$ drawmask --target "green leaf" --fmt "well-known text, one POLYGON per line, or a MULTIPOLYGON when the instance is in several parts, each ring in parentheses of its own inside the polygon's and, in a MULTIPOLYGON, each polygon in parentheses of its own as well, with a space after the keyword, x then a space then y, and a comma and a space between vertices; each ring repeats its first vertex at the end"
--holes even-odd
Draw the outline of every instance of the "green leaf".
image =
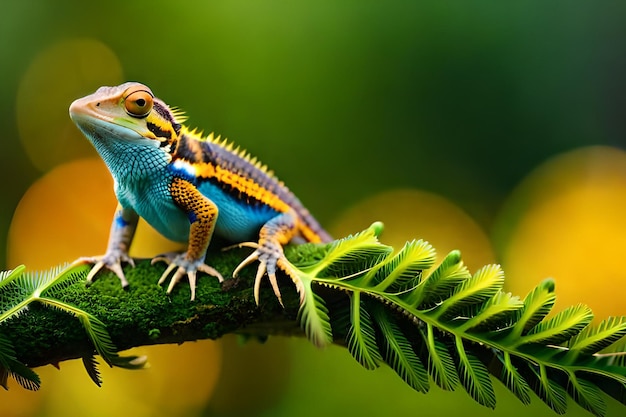
MULTIPOLYGON (((368 369, 376 367, 383 358, 408 384, 420 392, 427 389, 424 367, 435 383, 445 390, 452 390, 461 382, 473 399, 488 407, 495 407, 495 397, 489 372, 498 377, 525 405, 531 401, 530 391, 534 391, 557 413, 565 413, 568 394, 584 408, 599 415, 604 412, 601 390, 626 404, 626 344, 615 343, 626 331, 625 319, 610 319, 596 327, 588 326, 593 316, 586 306, 570 307, 551 318, 547 318, 555 302, 554 279, 544 280, 522 300, 502 290, 504 275, 499 265, 488 265, 471 275, 463 264, 458 251, 452 251, 441 264, 424 271, 431 261, 430 256, 434 252, 426 242, 412 241, 393 257, 376 248, 378 241, 358 235, 356 247, 367 247, 365 251, 356 248, 357 256, 352 256, 350 245, 346 242, 342 248, 341 262, 349 263, 336 271, 351 272, 349 276, 323 276, 313 273, 309 275, 310 281, 347 293, 350 299, 349 315, 340 305, 333 305, 333 329, 348 333, 348 346, 354 357, 368 369), (612 343, 617 354, 595 354, 612 343), (568 383, 568 374, 576 377, 568 383), (340 317, 349 317, 350 324, 340 317)), ((310 263, 309 271, 329 271, 310 263)))
POLYGON ((319 262, 311 266, 302 269, 302 271, 311 275, 320 277, 324 276, 328 276, 340 278, 351 277, 356 274, 361 274, 367 271, 373 266, 379 263, 387 257, 393 250, 391 247, 380 244, 377 238, 377 229, 372 225, 369 229, 336 241, 332 243, 325 255, 319 262))
POLYGON ((313 344, 319 347, 323 347, 333 342, 332 330, 328 313, 328 310, 322 297, 314 293, 311 288, 310 281, 307 281, 308 285, 304 293, 304 298, 298 313, 298 319, 308 338, 313 344))
POLYGON ((8 389, 8 377, 11 376, 23 387, 30 390, 37 390, 40 386, 40 380, 37 374, 17 360, 15 352, 11 343, 6 336, 0 333, 0 385, 6 389, 8 389))
POLYGON ((464 331, 481 331, 485 329, 496 330, 501 330, 509 327, 513 319, 514 313, 522 309, 524 305, 522 301, 518 297, 514 296, 510 293, 500 291, 484 303, 477 312, 464 323, 460 328, 464 331))
POLYGON ((540 342, 544 344, 554 345, 558 345, 568 340, 577 334, 590 323, 593 318, 592 312, 588 306, 584 305, 577 305, 568 308, 562 311, 555 316, 539 323, 526 335, 520 338, 520 343, 536 343, 540 342))
POLYGON ((98 363, 93 355, 82 356, 82 362, 87 373, 94 383, 99 387, 102 385, 102 382, 98 368, 98 363))
POLYGON ((427 277, 423 279, 420 283, 412 292, 407 294, 403 297, 406 301, 408 305, 422 309, 428 309, 434 305, 449 297, 458 284, 471 277, 471 275, 461 260, 461 256, 459 251, 452 251, 446 257, 439 266, 434 269, 427 277))
POLYGON ((426 342, 428 350, 428 368, 430 376, 441 389, 453 391, 459 383, 459 379, 456 371, 454 362, 444 343, 436 339, 432 325, 427 324, 427 333, 424 338, 426 342))
POLYGON ((348 348, 353 357, 364 367, 371 370, 376 368, 382 360, 381 354, 378 350, 376 343, 376 336, 371 317, 362 304, 360 297, 360 293, 356 292, 351 297, 351 326, 348 332, 347 339, 348 348))
POLYGON ((546 317, 551 310, 554 304, 556 298, 554 293, 555 283, 553 279, 550 278, 543 281, 528 294, 524 300, 524 307, 520 312, 520 316, 515 326, 515 331, 512 335, 513 340, 529 330, 546 317))
POLYGON ((39 389, 41 384, 39 377, 35 372, 20 362, 16 360, 11 365, 10 369, 0 367, 0 383, 5 389, 9 389, 6 384, 7 375, 10 375, 19 385, 28 390, 35 391, 39 389))
POLYGON ((404 335, 399 327, 386 311, 380 305, 372 310, 373 316, 375 321, 382 333, 382 341, 384 348, 384 357, 387 364, 410 386, 417 391, 425 393, 429 390, 429 385, 428 374, 420 360, 412 348, 410 343, 404 335))
POLYGON ((601 417, 605 415, 607 410, 606 404, 603 398, 602 391, 597 386, 590 382, 577 377, 572 371, 569 375, 568 391, 573 399, 583 408, 587 410, 596 416, 601 417))
MULTIPOLYGON (((26 312, 29 304, 33 302, 37 302, 45 306, 50 307, 77 317, 84 328, 96 351, 109 365, 131 363, 119 358, 116 347, 112 342, 105 325, 99 319, 72 305, 61 301, 54 298, 55 292, 68 287, 84 280, 90 267, 86 264, 74 267, 61 266, 42 272, 23 272, 24 268, 20 267, 13 271, 0 273, 0 324, 9 319, 13 319, 26 312)), ((12 347, 6 338, 0 336, 0 368, 2 368, 2 380, 5 384, 7 375, 11 375, 21 384, 29 389, 36 389, 39 385, 38 376, 26 366, 15 359, 16 355, 12 351, 12 347)), ((89 375, 96 383, 100 383, 95 363, 83 360, 89 375)))
POLYGON ((12 270, 8 270, 0 271, 0 288, 6 287, 12 280, 19 276, 23 273, 25 269, 25 265, 20 265, 12 270))
POLYGON ((548 376, 547 370, 545 365, 540 365, 538 370, 533 367, 530 367, 532 373, 535 377, 534 383, 530 384, 532 389, 539 397, 543 401, 553 410, 558 414, 564 414, 567 410, 567 401, 566 403, 567 394, 564 388, 548 376))
POLYGON ((626 315, 619 317, 610 317, 604 320, 598 326, 588 326, 579 334, 570 340, 568 344, 570 351, 577 354, 581 353, 586 354, 593 354, 602 350, 616 342, 626 334, 626 315))
POLYGON ((463 340, 460 336, 455 338, 458 357, 458 371, 461 382, 465 389, 475 401, 482 405, 494 409, 496 404, 496 399, 492 384, 489 375, 488 370, 480 360, 466 351, 463 344, 463 340))
POLYGON ((422 240, 407 242, 400 252, 383 265, 377 272, 374 281, 377 285, 375 287, 375 291, 402 292, 414 287, 418 284, 423 271, 431 267, 434 263, 436 255, 435 251, 429 243, 422 240))
POLYGON ((436 314, 441 315, 451 310, 457 311, 468 305, 480 303, 494 296, 501 290, 504 279, 504 275, 499 265, 488 265, 477 271, 472 277, 461 282, 456 288, 452 295, 438 306, 436 314))
POLYGON ((500 379, 511 392, 524 404, 530 404, 531 399, 530 394, 531 389, 526 381, 518 371, 516 366, 513 363, 510 353, 505 352, 500 356, 498 356, 503 366, 501 375, 499 377, 500 379))

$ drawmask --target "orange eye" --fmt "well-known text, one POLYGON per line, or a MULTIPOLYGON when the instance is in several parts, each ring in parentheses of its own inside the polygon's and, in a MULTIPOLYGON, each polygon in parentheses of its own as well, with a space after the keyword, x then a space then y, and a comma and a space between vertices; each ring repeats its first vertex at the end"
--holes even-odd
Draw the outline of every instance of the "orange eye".
POLYGON ((141 118, 145 117, 149 114, 152 109, 153 105, 153 98, 152 94, 145 90, 138 90, 133 92, 132 92, 126 97, 125 102, 125 109, 129 115, 137 118, 141 118))

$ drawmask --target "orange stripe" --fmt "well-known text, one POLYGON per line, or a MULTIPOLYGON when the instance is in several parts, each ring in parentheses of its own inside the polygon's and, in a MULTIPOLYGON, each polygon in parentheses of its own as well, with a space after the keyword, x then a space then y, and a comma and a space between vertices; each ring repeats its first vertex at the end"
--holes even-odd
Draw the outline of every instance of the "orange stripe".
POLYGON ((300 223, 299 228, 300 232, 305 239, 307 241, 313 243, 321 243, 322 241, 321 237, 316 233, 309 227, 301 222, 300 223))
POLYGON ((228 185, 244 194, 256 199, 279 212, 286 212, 292 208, 282 200, 279 196, 263 187, 251 179, 245 178, 229 170, 215 165, 211 163, 197 163, 189 164, 195 168, 197 177, 209 178, 213 178, 220 182, 228 185))

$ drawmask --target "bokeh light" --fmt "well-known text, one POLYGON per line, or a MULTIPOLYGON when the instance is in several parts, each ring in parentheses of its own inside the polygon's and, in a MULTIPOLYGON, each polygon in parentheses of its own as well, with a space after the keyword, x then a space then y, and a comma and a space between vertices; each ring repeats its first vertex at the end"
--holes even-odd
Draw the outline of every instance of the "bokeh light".
POLYGON ((100 41, 92 39, 72 39, 58 42, 40 52, 33 60, 21 79, 16 100, 16 113, 21 142, 32 163, 41 171, 46 171, 61 162, 94 154, 89 143, 82 136, 68 117, 68 109, 71 102, 76 98, 101 85, 115 85, 121 83, 123 79, 121 63, 111 49, 100 41))
MULTIPOLYGON (((10 265, 26 264, 32 269, 46 269, 54 265, 70 261, 82 256, 91 256, 104 253, 106 247, 111 221, 117 203, 113 190, 113 182, 110 174, 100 158, 87 158, 66 163, 52 170, 32 185, 24 195, 15 212, 9 231, 8 260, 10 265)), ((169 241, 141 220, 130 250, 132 257, 152 257, 159 253, 181 249, 184 245, 169 241)))
MULTIPOLYGON (((146 82, 161 98, 188 111, 192 125, 227 136, 268 164, 337 237, 361 230, 377 219, 387 225, 381 241, 400 247, 406 239, 425 238, 437 248, 440 257, 453 248, 460 248, 471 270, 494 261, 488 242, 472 241, 496 221, 496 244, 511 290, 521 295, 547 275, 556 277, 559 305, 600 300, 619 314, 621 272, 617 269, 619 238, 602 254, 596 253, 623 225, 617 218, 613 232, 577 219, 559 227, 579 203, 603 216, 608 207, 591 207, 590 199, 603 197, 591 192, 538 221, 542 195, 551 206, 558 192, 542 192, 539 184, 531 197, 517 189, 498 218, 502 203, 529 172, 552 156, 583 146, 609 144, 623 147, 626 128, 623 118, 626 62, 621 54, 626 36, 626 2, 569 1, 561 7, 539 0, 509 4, 490 2, 306 1, 289 4, 279 1, 175 2, 162 0, 106 1, 5 1, 0 16, 0 118, 4 137, 1 164, 0 232, 4 243, 15 207, 34 181, 60 164, 95 153, 66 116, 69 102, 100 87, 130 80, 146 82), (382 197, 375 212, 366 212, 362 204, 391 187, 430 191, 479 223, 483 228, 454 228, 442 242, 429 232, 430 222, 446 228, 454 212, 437 221, 414 224, 415 219, 442 217, 400 211, 396 200, 382 197), (580 239, 571 230, 578 223, 603 234, 576 259, 566 258, 574 272, 532 266, 540 255, 553 262, 580 239), (564 303, 570 276, 575 296, 564 303), (484 255, 472 255, 474 245, 488 248, 484 255), (528 247, 545 247, 538 256, 528 247), (539 224, 532 234, 532 219, 539 224)), ((281 344, 271 339, 267 345, 229 349, 221 358, 228 365, 228 377, 222 375, 216 391, 224 401, 207 408, 209 415, 261 414, 265 415, 386 414, 547 416, 555 415, 537 400, 528 408, 500 389, 496 412, 476 406, 463 392, 416 394, 387 369, 369 373, 362 370, 344 349, 335 347, 320 352, 302 340, 281 344), (242 404, 250 396, 252 405, 242 404)), ((81 256, 103 253, 114 207, 112 199, 80 213, 62 200, 70 193, 79 194, 82 201, 113 198, 110 183, 98 185, 102 172, 82 171, 75 176, 96 176, 73 190, 55 189, 21 215, 27 196, 14 217, 10 265, 1 257, 5 269, 26 261, 29 267, 44 268, 81 256), (75 240, 66 257, 57 248, 67 234, 75 240), (74 230, 74 223, 87 216, 84 235, 74 230)), ((0 400, 0 416, 22 415, 39 403, 56 402, 58 415, 73 413, 70 393, 91 384, 78 363, 68 362, 61 369, 41 368, 44 387, 40 393, 25 393, 14 385, 0 400)), ((147 257, 167 249, 168 242, 154 242, 150 230, 141 226, 131 253, 147 257)), ((105 375, 104 386, 121 383, 112 376, 139 378, 133 373, 115 369, 105 375)), ((572 406, 567 415, 589 416, 584 410, 572 406)), ((421 200, 405 205, 418 213, 424 204, 421 200)), ((623 415, 622 407, 609 409, 609 416, 623 415)), ((89 411, 107 409, 107 404, 95 403, 89 411)), ((186 344, 172 349, 185 358, 186 344)), ((598 316, 605 316, 601 306, 592 305, 598 316)), ((617 193, 600 200, 613 203, 617 193)), ((141 381, 131 391, 141 391, 141 381)))
MULTIPOLYGON (((153 346, 134 349, 132 354, 147 355, 152 366, 148 369, 132 372, 114 368, 101 367, 102 377, 106 382, 101 389, 91 384, 79 361, 63 362, 61 374, 49 366, 38 370, 44 384, 34 402, 0 402, 0 415, 30 415, 39 401, 39 414, 47 416, 102 416, 119 415, 152 416, 175 414, 182 409, 185 415, 199 414, 211 396, 221 370, 221 346, 219 342, 204 341, 196 343, 187 343, 182 346, 153 346), (62 391, 65 395, 54 395, 62 391)), ((84 256, 102 254, 106 247, 112 215, 116 205, 111 176, 100 158, 88 158, 65 163, 51 170, 31 186, 18 205, 10 227, 8 258, 12 265, 25 264, 31 269, 43 269, 84 256)), ((147 256, 180 248, 180 244, 168 241, 142 221, 130 252, 136 256, 147 256)), ((20 394, 17 398, 32 395, 20 394)))
POLYGON ((196 416, 200 414, 206 403, 211 397, 220 373, 221 353, 221 345, 215 341, 188 342, 182 345, 164 345, 138 348, 128 351, 129 354, 147 354, 150 368, 132 371, 108 367, 104 365, 99 368, 104 382, 101 388, 90 382, 81 362, 77 360, 61 363, 61 372, 46 372, 40 394, 46 397, 40 415, 47 416, 81 417, 85 416, 96 417, 124 416, 143 417, 152 417, 174 415, 196 416), (60 390, 65 395, 56 395, 60 390))
POLYGON ((113 191, 113 181, 103 162, 97 158, 90 158, 73 161, 59 166, 43 176, 31 186, 22 198, 15 212, 10 226, 7 258, 9 265, 27 264, 30 269, 47 269, 54 265, 74 260, 81 256, 97 255, 103 253, 106 247, 110 224, 113 215, 116 205, 116 201, 113 191))
POLYGON ((457 249, 461 251, 465 263, 472 271, 493 262, 495 258, 488 236, 475 221, 460 208, 444 197, 425 191, 413 189, 396 189, 376 194, 354 205, 337 217, 330 230, 334 236, 343 236, 363 230, 375 221, 383 221, 385 228, 380 240, 399 250, 407 240, 422 239, 428 241, 436 249, 439 261, 452 250, 457 249))
POLYGON ((598 320, 610 315, 626 315, 626 272, 623 261, 626 245, 626 152, 610 147, 587 147, 560 155, 548 161, 531 173, 511 195, 498 221, 496 237, 507 277, 507 288, 515 294, 524 295, 545 277, 554 277, 556 281, 557 302, 560 308, 579 303, 589 304, 598 320))

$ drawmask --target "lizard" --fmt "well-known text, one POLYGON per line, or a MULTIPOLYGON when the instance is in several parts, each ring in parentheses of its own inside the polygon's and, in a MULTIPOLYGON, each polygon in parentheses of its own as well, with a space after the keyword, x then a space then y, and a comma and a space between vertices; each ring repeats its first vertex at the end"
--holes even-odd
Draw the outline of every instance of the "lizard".
POLYGON ((203 272, 224 282, 223 275, 205 262, 207 249, 214 234, 236 244, 254 248, 253 252, 236 267, 232 274, 235 279, 241 269, 254 262, 259 261, 254 284, 254 298, 258 305, 261 281, 266 274, 275 295, 283 304, 276 274, 280 269, 293 280, 302 300, 304 289, 292 266, 285 258, 282 247, 290 242, 326 243, 331 241, 331 237, 291 191, 262 163, 227 140, 213 134, 206 136, 186 126, 184 113, 156 97, 146 85, 134 81, 112 87, 102 86, 92 94, 74 101, 69 108, 70 118, 98 152, 113 177, 117 204, 110 230, 107 249, 104 255, 80 258, 77 262, 94 264, 87 277, 87 284, 91 283, 101 269, 109 269, 117 275, 123 287, 129 286, 121 264, 135 265, 128 252, 140 217, 168 239, 188 244, 185 252, 159 255, 152 259, 152 263, 163 261, 169 264, 159 279, 159 285, 171 277, 167 294, 186 276, 190 284, 191 300, 195 299, 197 272, 203 272))

